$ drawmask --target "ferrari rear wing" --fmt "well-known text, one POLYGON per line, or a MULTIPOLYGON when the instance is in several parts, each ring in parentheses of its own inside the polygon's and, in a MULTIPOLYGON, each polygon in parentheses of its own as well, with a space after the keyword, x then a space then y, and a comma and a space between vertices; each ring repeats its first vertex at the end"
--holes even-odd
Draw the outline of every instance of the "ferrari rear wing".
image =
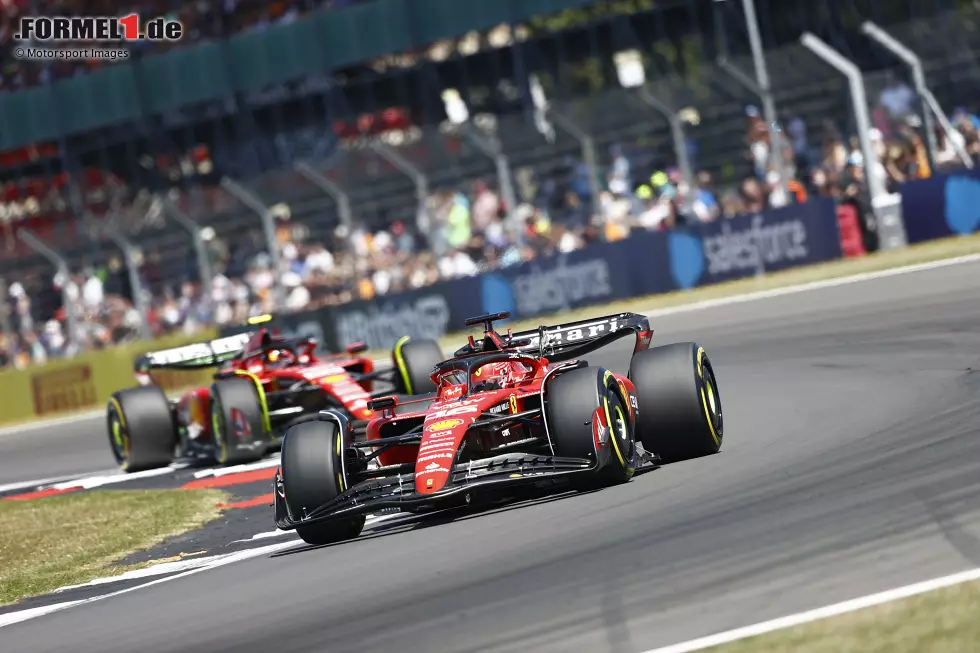
MULTIPOLYGON (((647 316, 628 312, 615 314, 555 325, 542 325, 536 329, 512 333, 509 339, 510 346, 507 350, 530 354, 547 356, 554 361, 570 356, 581 355, 627 336, 632 332, 638 339, 647 338, 644 346, 649 343, 649 335, 652 331, 647 316)), ((456 356, 471 354, 481 350, 478 340, 476 350, 467 345, 455 352, 456 356)))
POLYGON ((145 373, 155 369, 194 369, 218 366, 240 354, 252 335, 251 331, 217 339, 170 349, 149 352, 136 359, 134 368, 137 373, 145 373))

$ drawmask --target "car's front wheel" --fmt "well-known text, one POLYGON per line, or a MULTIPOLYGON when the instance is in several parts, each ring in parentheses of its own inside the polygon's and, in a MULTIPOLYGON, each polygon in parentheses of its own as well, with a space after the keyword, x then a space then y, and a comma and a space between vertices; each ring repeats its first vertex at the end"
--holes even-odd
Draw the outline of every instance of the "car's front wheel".
MULTIPOLYGON (((335 422, 318 420, 301 423, 291 427, 285 433, 282 443, 281 471, 285 503, 290 517, 295 520, 301 519, 319 507, 334 499, 347 489, 348 485, 342 461, 344 453, 343 435, 335 422)), ((297 526, 296 531, 305 542, 316 545, 330 544, 358 537, 364 527, 365 515, 358 515, 342 519, 297 526)))

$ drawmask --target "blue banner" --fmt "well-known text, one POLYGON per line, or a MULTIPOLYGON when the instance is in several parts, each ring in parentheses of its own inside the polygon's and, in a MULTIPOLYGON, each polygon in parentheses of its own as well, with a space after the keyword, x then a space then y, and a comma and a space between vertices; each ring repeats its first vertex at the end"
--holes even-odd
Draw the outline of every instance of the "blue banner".
POLYGON ((901 187, 902 214, 909 244, 941 238, 974 233, 980 230, 980 171, 964 169, 958 172, 905 183, 901 187))
POLYGON ((841 258, 842 254, 835 202, 831 199, 816 198, 807 203, 698 225, 693 228, 675 230, 663 234, 668 242, 670 276, 676 289, 686 289, 841 258))
POLYGON ((328 351, 339 351, 352 342, 362 341, 375 351, 390 348, 400 337, 437 338, 463 329, 464 319, 483 313, 509 311, 514 319, 525 319, 609 302, 691 288, 842 258, 835 202, 829 199, 814 199, 810 203, 669 231, 659 232, 635 231, 624 241, 595 243, 579 251, 551 256, 477 276, 441 282, 425 288, 283 316, 277 320, 284 333, 316 336, 328 351))

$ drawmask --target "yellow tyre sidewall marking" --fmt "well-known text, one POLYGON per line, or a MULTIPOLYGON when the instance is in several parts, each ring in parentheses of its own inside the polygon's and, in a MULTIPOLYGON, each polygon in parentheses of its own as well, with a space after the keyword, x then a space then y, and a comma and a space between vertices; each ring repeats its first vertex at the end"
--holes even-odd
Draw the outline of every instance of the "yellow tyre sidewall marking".
MULTIPOLYGON (((109 399, 114 408, 114 412, 116 417, 115 421, 119 426, 121 430, 122 442, 122 447, 124 452, 125 458, 120 464, 121 470, 125 471, 128 467, 130 452, 130 440, 124 414, 120 403, 114 395, 109 399)), ((118 445, 119 441, 117 436, 116 440, 118 445)))
MULTIPOLYGON (((705 350, 699 347, 697 354, 697 364, 701 399, 704 412, 715 446, 720 446, 720 440, 715 428, 713 421, 710 414, 709 403, 705 394, 705 382, 703 372, 703 359, 705 355, 705 350)), ((709 392, 713 392, 713 389, 709 389, 709 392)))
POLYGON ((272 431, 271 426, 271 420, 269 413, 265 391, 263 386, 258 376, 250 372, 242 370, 237 370, 236 375, 247 377, 253 381, 258 395, 263 423, 267 435, 271 435, 272 431))
MULTIPOLYGON (((613 444, 613 448, 622 467, 631 475, 634 468, 629 467, 616 440, 616 435, 612 429, 612 421, 607 397, 604 393, 603 400, 603 407, 606 418, 607 426, 610 430, 610 439, 613 444)), ((613 374, 608 370, 604 373, 602 386, 608 393, 610 379, 615 380, 613 374)), ((621 417, 626 421, 621 409, 618 406, 616 409, 621 417)))
POLYGON ((218 454, 217 459, 219 463, 224 464, 227 460, 227 448, 222 434, 221 423, 224 420, 219 416, 220 408, 220 403, 216 398, 212 398, 211 407, 212 437, 214 441, 218 444, 218 454))
POLYGON ((413 391, 409 375, 402 352, 404 344, 410 340, 410 336, 404 336, 397 341, 393 349, 396 365, 402 378, 405 388, 407 394, 411 395, 413 391))

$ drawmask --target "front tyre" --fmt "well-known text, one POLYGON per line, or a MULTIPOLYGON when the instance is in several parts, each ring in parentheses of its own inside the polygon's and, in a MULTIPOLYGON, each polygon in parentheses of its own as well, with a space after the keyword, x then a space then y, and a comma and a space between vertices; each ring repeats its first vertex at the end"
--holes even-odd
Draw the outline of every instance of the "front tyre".
POLYGON ((723 440, 723 417, 721 399, 712 365, 703 347, 694 342, 667 345, 638 352, 632 356, 629 377, 635 386, 638 401, 637 436, 647 450, 658 454, 666 462, 675 462, 716 453, 720 450, 723 440))
POLYGON ((249 377, 238 377, 216 381, 211 387, 211 425, 215 460, 222 465, 234 465, 255 462, 265 455, 268 442, 263 406, 255 382, 249 377))
POLYGON ((107 423, 109 442, 114 456, 122 471, 133 472, 164 467, 172 463, 178 439, 174 418, 169 401, 161 387, 151 385, 126 389, 116 392, 110 397, 107 408, 107 423))
MULTIPOLYGON (((286 431, 282 441, 281 470, 285 503, 290 517, 297 520, 340 495, 348 486, 341 458, 344 453, 343 436, 335 422, 319 420, 297 424, 286 431)), ((296 531, 307 544, 320 545, 330 544, 358 537, 364 527, 365 515, 357 515, 342 519, 297 526, 296 531)))
POLYGON ((441 348, 436 341, 427 339, 414 340, 406 336, 401 339, 395 344, 392 353, 394 372, 394 383, 396 392, 408 395, 418 395, 434 392, 438 389, 430 376, 434 367, 445 359, 441 348))
POLYGON ((634 435, 634 426, 617 381, 611 372, 600 368, 584 367, 559 374, 547 387, 545 407, 549 433, 553 441, 556 455, 562 457, 583 458, 595 461, 595 475, 589 482, 579 485, 585 487, 615 485, 630 480, 635 471, 637 454, 634 435))

